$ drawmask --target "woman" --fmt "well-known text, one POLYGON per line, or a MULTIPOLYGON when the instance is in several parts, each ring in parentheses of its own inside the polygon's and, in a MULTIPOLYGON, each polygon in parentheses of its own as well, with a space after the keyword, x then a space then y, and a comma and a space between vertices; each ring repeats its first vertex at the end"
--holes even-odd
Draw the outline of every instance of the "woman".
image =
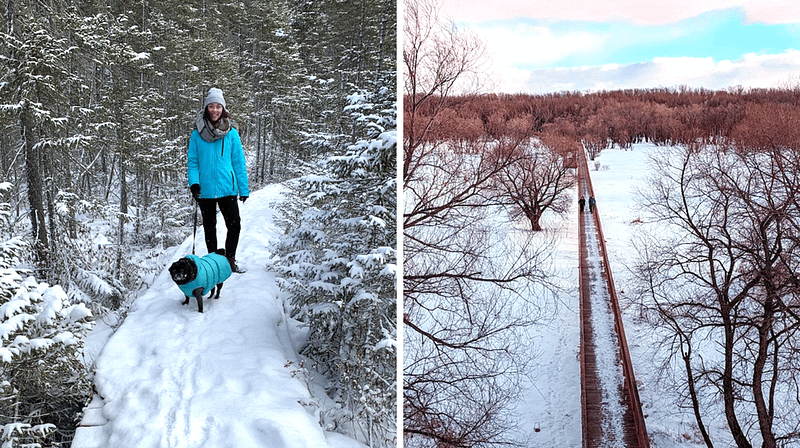
POLYGON ((245 159, 238 131, 230 125, 230 115, 227 110, 222 90, 212 87, 208 92, 203 109, 198 115, 189 143, 188 154, 188 181, 192 195, 197 201, 202 214, 206 246, 209 254, 217 250, 216 219, 217 205, 222 214, 227 230, 225 245, 225 253, 234 272, 241 272, 236 264, 235 259, 241 226, 237 197, 244 203, 249 196, 249 191, 245 159))

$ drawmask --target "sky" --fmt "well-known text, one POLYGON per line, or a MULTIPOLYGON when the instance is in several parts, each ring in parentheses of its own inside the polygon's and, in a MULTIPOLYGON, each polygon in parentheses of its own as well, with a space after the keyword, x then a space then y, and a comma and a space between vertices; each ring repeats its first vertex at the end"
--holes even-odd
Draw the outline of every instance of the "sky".
POLYGON ((520 0, 479 1, 443 0, 440 12, 441 17, 475 33, 486 46, 489 57, 492 90, 496 92, 537 94, 566 91, 587 91, 688 86, 693 88, 724 89, 740 86, 747 88, 772 87, 792 87, 800 85, 800 7, 795 0, 715 0, 608 0, 604 2, 589 2, 585 0, 546 0, 535 2, 520 0))

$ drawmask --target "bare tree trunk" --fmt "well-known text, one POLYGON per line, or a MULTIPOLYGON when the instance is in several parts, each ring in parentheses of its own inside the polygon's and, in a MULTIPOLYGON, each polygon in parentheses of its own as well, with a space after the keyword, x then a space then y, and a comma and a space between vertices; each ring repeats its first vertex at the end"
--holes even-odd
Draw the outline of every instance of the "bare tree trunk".
POLYGON ((15 25, 17 14, 15 0, 7 0, 6 13, 7 31, 6 29, 7 34, 11 35, 15 35, 15 25))
POLYGON ((255 168, 256 172, 254 177, 259 178, 263 180, 263 162, 262 145, 261 138, 262 132, 261 125, 262 119, 261 114, 256 114, 256 155, 255 168))
MULTIPOLYGON (((775 436, 773 432, 773 418, 764 396, 763 379, 765 369, 769 355, 769 348, 772 340, 771 336, 775 320, 776 305, 779 299, 776 286, 772 279, 777 275, 772 262, 779 257, 773 252, 773 248, 780 248, 780 245, 771 245, 767 232, 774 219, 769 211, 770 215, 759 223, 759 238, 761 242, 760 249, 765 266, 761 269, 763 273, 763 284, 765 295, 761 320, 757 325, 758 337, 757 353, 753 366, 753 394, 762 440, 762 448, 776 448, 775 436)), ((771 383, 774 383, 777 372, 774 372, 771 383)), ((776 237, 781 238, 781 234, 776 237)))
MULTIPOLYGON (((30 209, 30 218, 33 237, 35 241, 35 247, 34 252, 37 264, 47 267, 48 261, 47 253, 48 245, 48 235, 43 200, 43 180, 41 172, 39 150, 37 146, 38 141, 35 128, 35 121, 28 101, 24 99, 20 103, 19 126, 24 148, 26 168, 25 173, 28 190, 28 198, 30 209)), ((7 33, 19 38, 19 34, 15 26, 17 15, 15 0, 7 0, 6 7, 7 33)))
POLYGON ((542 229, 540 222, 541 217, 541 213, 537 213, 536 211, 531 210, 527 210, 526 215, 529 220, 531 224, 531 230, 535 232, 541 231, 542 229))
POLYGON ((46 266, 48 262, 47 252, 48 244, 48 234, 46 223, 43 199, 43 181, 40 168, 38 150, 33 121, 27 101, 23 101, 19 124, 25 150, 26 166, 26 178, 28 189, 28 196, 30 208, 32 230, 35 241, 35 253, 38 263, 46 266))
POLYGON ((770 332, 772 316, 772 299, 768 297, 764 307, 764 322, 758 328, 758 350, 753 367, 753 382, 752 386, 754 397, 754 402, 758 416, 759 426, 762 438, 762 448, 776 448, 776 441, 772 429, 772 418, 767 408, 763 388, 763 376, 768 356, 768 350, 770 343, 770 332))
POLYGON ((122 270, 125 237, 125 223, 128 212, 128 195, 126 166, 126 158, 124 153, 125 149, 120 149, 119 164, 120 194, 120 206, 118 226, 118 240, 117 249, 116 272, 121 274, 122 270))
POLYGON ((46 278, 50 281, 54 283, 58 281, 54 267, 57 265, 55 257, 62 258, 58 256, 59 235, 58 222, 59 217, 56 212, 55 207, 55 201, 57 193, 54 183, 56 181, 52 167, 52 158, 50 154, 46 155, 39 151, 40 161, 39 165, 44 180, 43 191, 44 207, 47 213, 49 229, 48 250, 49 259, 48 261, 49 267, 46 278))
MULTIPOLYGON (((392 8, 387 8, 387 11, 382 15, 380 28, 379 39, 378 53, 377 58, 377 66, 375 72, 375 77, 374 82, 377 83, 381 73, 382 68, 382 64, 384 56, 384 47, 385 33, 387 20, 387 16, 396 14, 392 8)), ((393 2, 389 1, 387 5, 391 6, 393 2)))
POLYGON ((704 441, 708 448, 713 448, 713 444, 703 421, 695 381, 693 370, 692 371, 691 358, 692 350, 690 341, 685 340, 685 335, 681 333, 680 335, 681 339, 682 355, 683 360, 687 377, 687 384, 689 389, 689 393, 695 418, 704 441))
POLYGON ((736 413, 737 395, 734 379, 734 374, 733 361, 735 352, 736 338, 735 324, 731 318, 731 307, 728 299, 720 299, 721 318, 723 323, 724 333, 723 347, 724 353, 724 368, 722 382, 722 389, 724 406, 726 419, 732 436, 738 448, 752 448, 752 447, 740 425, 736 413))

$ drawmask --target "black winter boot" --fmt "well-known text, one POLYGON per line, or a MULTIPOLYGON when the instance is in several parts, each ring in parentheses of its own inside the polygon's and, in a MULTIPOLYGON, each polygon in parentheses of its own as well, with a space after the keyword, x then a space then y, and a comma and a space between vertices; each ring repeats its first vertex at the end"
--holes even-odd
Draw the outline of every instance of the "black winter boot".
POLYGON ((228 259, 231 269, 232 273, 238 273, 240 274, 245 272, 246 271, 240 269, 237 264, 235 260, 235 259, 229 257, 228 259))

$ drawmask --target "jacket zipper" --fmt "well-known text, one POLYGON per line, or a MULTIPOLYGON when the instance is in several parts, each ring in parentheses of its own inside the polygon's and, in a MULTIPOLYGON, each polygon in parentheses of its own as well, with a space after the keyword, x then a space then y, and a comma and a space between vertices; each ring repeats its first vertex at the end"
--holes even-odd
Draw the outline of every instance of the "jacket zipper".
POLYGON ((223 136, 222 143, 222 148, 221 157, 225 156, 224 155, 224 138, 223 136))

